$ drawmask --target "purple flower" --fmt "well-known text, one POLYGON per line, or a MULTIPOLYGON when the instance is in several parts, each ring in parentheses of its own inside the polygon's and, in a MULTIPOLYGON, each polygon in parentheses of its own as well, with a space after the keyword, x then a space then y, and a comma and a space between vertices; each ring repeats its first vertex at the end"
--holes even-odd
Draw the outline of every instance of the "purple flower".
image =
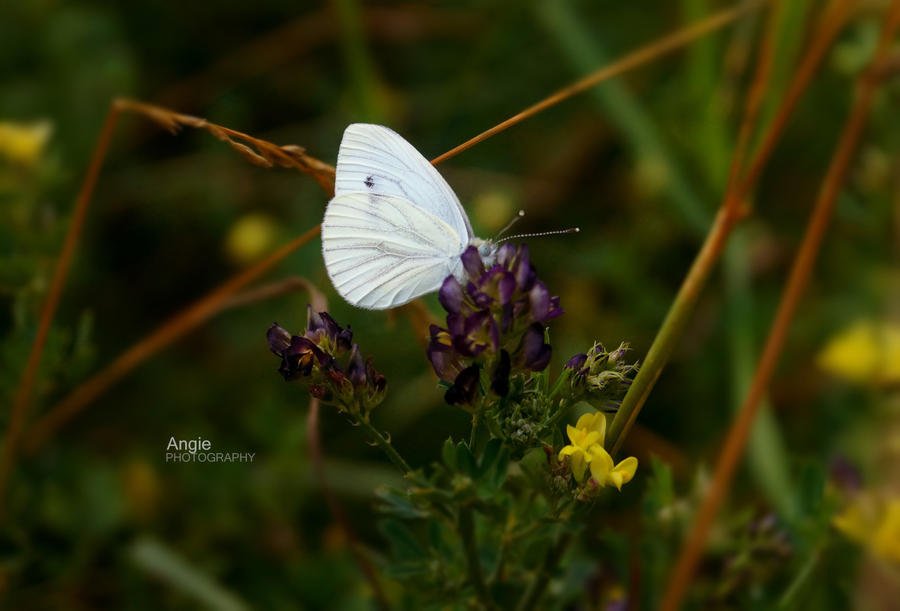
POLYGON ((451 405, 472 405, 479 386, 480 371, 478 365, 471 365, 460 372, 453 384, 445 394, 445 401, 451 405))
POLYGON ((550 346, 544 342, 546 322, 562 314, 558 297, 551 296, 545 284, 539 281, 530 262, 527 246, 506 244, 498 249, 494 264, 487 269, 477 248, 469 246, 462 255, 464 277, 447 277, 439 291, 438 298, 447 313, 445 328, 432 325, 426 354, 438 376, 452 385, 448 396, 458 404, 467 404, 459 398, 469 396, 472 384, 479 385, 480 381, 471 371, 473 364, 491 373, 491 391, 503 397, 510 391, 509 377, 546 369, 552 353, 550 346), (456 384, 465 371, 465 378, 456 384))
POLYGON ((441 304, 449 313, 458 313, 462 305, 463 297, 463 289, 459 282, 454 276, 450 275, 444 281, 439 291, 438 297, 441 304))
POLYGON ((503 397, 508 395, 510 388, 509 378, 511 370, 511 359, 509 353, 505 350, 501 350, 500 355, 494 368, 491 375, 491 390, 497 395, 503 397))
POLYGON ((352 330, 341 328, 327 312, 315 312, 308 306, 307 327, 302 335, 292 335, 275 323, 267 330, 266 337, 270 350, 282 359, 279 371, 286 380, 298 380, 307 386, 311 395, 326 402, 333 403, 343 410, 356 414, 366 414, 382 400, 386 387, 385 377, 376 372, 370 360, 364 360, 357 344, 352 344, 352 330))
POLYGON ((567 369, 570 369, 576 372, 576 375, 580 373, 587 359, 587 354, 577 354, 572 357, 567 362, 564 367, 567 369))
POLYGON ((543 326, 539 323, 533 323, 526 331, 522 339, 519 351, 521 365, 532 371, 542 371, 549 363, 552 354, 551 345, 544 343, 544 331, 543 326))

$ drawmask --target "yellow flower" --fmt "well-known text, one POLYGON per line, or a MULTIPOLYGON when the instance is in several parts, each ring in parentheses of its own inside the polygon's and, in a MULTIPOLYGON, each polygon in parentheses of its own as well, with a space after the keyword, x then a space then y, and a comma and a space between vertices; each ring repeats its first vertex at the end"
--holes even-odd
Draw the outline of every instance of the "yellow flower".
POLYGON ((275 222, 268 216, 256 213, 252 213, 243 216, 232 226, 226 239, 225 248, 227 254, 232 261, 241 265, 249 263, 258 259, 270 249, 277 235, 277 228, 275 222))
POLYGON ((0 157, 4 157, 13 162, 25 165, 32 165, 37 162, 50 136, 52 129, 50 122, 46 121, 40 121, 29 124, 6 122, 0 121, 0 157))
POLYGON ((601 411, 593 414, 587 413, 582 415, 578 420, 575 426, 567 425, 567 433, 571 444, 562 448, 559 455, 561 461, 565 455, 570 457, 570 467, 577 481, 583 481, 587 465, 591 459, 591 448, 598 443, 601 447, 605 440, 606 422, 605 416, 601 411))
POLYGON ((883 502, 867 494, 853 502, 840 514, 833 518, 832 523, 835 527, 849 538, 861 544, 875 555, 895 562, 900 563, 900 497, 890 498, 883 502))
POLYGON ((590 470, 593 480, 600 486, 612 485, 621 491, 621 486, 632 479, 639 463, 635 457, 628 457, 616 465, 611 456, 603 447, 596 445, 591 448, 590 470))
POLYGON ((850 382, 872 385, 892 384, 900 381, 900 324, 882 321, 859 320, 833 337, 820 352, 817 359, 820 367, 829 373, 850 382))

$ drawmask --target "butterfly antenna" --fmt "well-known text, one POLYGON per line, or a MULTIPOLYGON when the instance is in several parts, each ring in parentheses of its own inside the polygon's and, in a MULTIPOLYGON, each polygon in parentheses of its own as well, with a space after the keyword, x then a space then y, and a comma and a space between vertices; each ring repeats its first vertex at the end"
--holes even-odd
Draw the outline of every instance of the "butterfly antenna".
POLYGON ((526 234, 519 234, 507 237, 497 241, 498 244, 512 239, 535 237, 539 237, 580 232, 580 228, 576 227, 562 230, 559 230, 526 234))
POLYGON ((515 224, 519 220, 524 217, 525 213, 524 210, 519 210, 516 216, 511 219, 504 228, 499 231, 494 238, 495 242, 515 224))

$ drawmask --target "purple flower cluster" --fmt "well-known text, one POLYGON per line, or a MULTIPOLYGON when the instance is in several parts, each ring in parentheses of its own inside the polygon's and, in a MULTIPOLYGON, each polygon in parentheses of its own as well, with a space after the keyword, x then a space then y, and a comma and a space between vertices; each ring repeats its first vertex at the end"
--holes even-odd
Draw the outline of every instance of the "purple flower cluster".
POLYGON ((282 359, 279 371, 286 381, 299 380, 308 386, 311 395, 326 402, 334 403, 352 413, 367 413, 383 399, 386 388, 386 379, 375 370, 370 358, 364 361, 357 344, 352 344, 352 331, 339 326, 327 312, 314 312, 309 305, 307 327, 303 335, 292 335, 277 324, 273 324, 268 330, 266 335, 270 350, 282 359))
POLYGON ((506 244, 497 251, 496 263, 487 269, 475 246, 471 246, 461 255, 466 277, 465 287, 455 276, 447 276, 439 292, 439 301, 447 311, 446 328, 431 325, 427 355, 438 376, 451 385, 445 396, 446 402, 456 405, 472 405, 481 388, 481 372, 489 372, 490 391, 499 396, 506 396, 510 388, 510 376, 516 372, 541 371, 547 367, 551 357, 551 346, 545 342, 545 326, 548 321, 562 314, 558 297, 551 297, 545 284, 538 279, 529 258, 527 246, 506 244))

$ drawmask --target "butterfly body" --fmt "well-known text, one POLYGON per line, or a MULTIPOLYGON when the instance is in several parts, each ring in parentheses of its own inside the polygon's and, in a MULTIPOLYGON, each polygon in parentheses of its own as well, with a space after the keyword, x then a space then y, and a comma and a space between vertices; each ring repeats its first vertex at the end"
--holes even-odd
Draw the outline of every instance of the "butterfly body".
POLYGON ((335 196, 328 204, 322 225, 322 245, 326 269, 338 293, 353 305, 370 309, 386 309, 401 305, 439 288, 445 278, 451 274, 462 280, 466 274, 460 257, 469 245, 475 245, 489 265, 497 249, 495 243, 475 237, 468 218, 452 189, 429 162, 403 138, 388 128, 369 124, 351 124, 345 131, 339 151, 335 182, 335 196))

